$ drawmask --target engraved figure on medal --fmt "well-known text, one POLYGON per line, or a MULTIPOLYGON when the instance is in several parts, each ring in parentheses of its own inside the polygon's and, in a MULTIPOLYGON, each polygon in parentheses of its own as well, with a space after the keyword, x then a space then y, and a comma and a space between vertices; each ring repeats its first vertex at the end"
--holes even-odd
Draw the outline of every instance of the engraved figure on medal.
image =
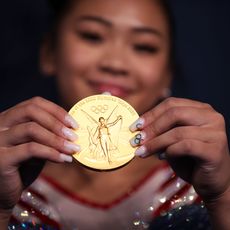
MULTIPOLYGON (((91 126, 87 126, 88 134, 89 134, 88 139, 89 141, 88 148, 92 158, 96 160, 106 160, 110 165, 113 161, 113 157, 114 158, 118 157, 119 151, 118 144, 119 138, 119 134, 121 130, 122 126, 122 115, 115 115, 117 111, 118 106, 116 106, 107 118, 100 116, 96 121, 90 114, 83 110, 81 112, 85 113, 88 119, 92 124, 91 126)), ((97 114, 99 110, 100 115, 106 110, 110 107, 107 105, 100 105, 96 107, 98 108, 93 107, 92 111, 97 114)))

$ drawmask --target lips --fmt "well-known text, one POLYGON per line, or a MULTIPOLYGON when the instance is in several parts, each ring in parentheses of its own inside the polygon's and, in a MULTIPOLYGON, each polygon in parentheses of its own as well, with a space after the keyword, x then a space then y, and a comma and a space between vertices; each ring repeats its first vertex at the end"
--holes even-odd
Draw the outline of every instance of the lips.
POLYGON ((126 97, 130 94, 132 90, 129 88, 123 85, 119 85, 114 83, 97 82, 96 83, 95 81, 90 83, 93 88, 100 94, 104 92, 109 92, 112 94, 110 95, 116 96, 121 98, 125 98, 126 97))
POLYGON ((123 88, 117 86, 102 84, 98 84, 96 87, 99 92, 100 90, 100 93, 106 92, 110 92, 113 95, 119 97, 123 97, 127 96, 128 92, 128 91, 123 88))

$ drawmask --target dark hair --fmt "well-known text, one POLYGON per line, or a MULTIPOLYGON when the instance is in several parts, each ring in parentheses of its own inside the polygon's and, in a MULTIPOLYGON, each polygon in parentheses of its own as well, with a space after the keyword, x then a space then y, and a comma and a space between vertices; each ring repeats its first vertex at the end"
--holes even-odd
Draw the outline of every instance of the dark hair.
MULTIPOLYGON (((50 7, 51 7, 54 18, 55 21, 59 21, 60 19, 68 9, 71 5, 72 2, 73 4, 73 0, 48 0, 50 7)), ((162 8, 165 13, 165 15, 167 18, 167 19, 170 29, 170 31, 173 27, 172 19, 171 10, 168 3, 168 0, 152 0, 158 3, 162 8)), ((76 3, 76 0, 75 1, 76 3)))
POLYGON ((176 64, 175 49, 175 29, 176 31, 175 27, 174 16, 173 18, 172 10, 171 8, 168 0, 157 0, 158 3, 161 7, 165 14, 165 16, 167 20, 168 24, 168 28, 170 40, 170 66, 173 73, 174 73, 177 71, 178 67, 177 62, 176 64))
POLYGON ((50 48, 52 49, 56 47, 56 42, 58 27, 61 20, 65 14, 68 10, 69 9, 71 0, 48 0, 48 5, 50 9, 50 14, 49 29, 44 37, 44 40, 48 41, 50 48))
POLYGON ((70 3, 73 1, 69 0, 48 0, 49 5, 51 9, 53 16, 53 21, 56 22, 54 21, 59 21, 60 19, 64 14, 70 5, 70 3))
POLYGON ((70 1, 66 0, 48 0, 49 3, 52 8, 56 11, 61 11, 59 10, 63 9, 63 7, 70 1))

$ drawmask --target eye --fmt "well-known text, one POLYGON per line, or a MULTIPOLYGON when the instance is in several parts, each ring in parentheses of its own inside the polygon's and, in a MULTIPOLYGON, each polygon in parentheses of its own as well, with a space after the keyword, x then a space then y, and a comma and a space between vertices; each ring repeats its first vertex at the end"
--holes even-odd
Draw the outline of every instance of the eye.
POLYGON ((95 43, 97 44, 103 42, 103 38, 99 33, 91 32, 79 32, 80 38, 86 41, 91 43, 95 43))
POLYGON ((142 54, 142 53, 145 54, 153 54, 157 53, 159 49, 158 48, 158 47, 152 45, 146 44, 135 44, 134 47, 135 51, 142 54))

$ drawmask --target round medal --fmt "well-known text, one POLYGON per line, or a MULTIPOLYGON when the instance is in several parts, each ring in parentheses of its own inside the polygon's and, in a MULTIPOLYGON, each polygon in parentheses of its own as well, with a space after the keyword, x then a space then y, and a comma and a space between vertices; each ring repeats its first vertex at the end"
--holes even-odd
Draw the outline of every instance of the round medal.
POLYGON ((139 116, 132 106, 131 106, 125 101, 115 96, 103 95, 94 95, 86 98, 80 101, 73 106, 69 113, 78 123, 80 127, 76 131, 79 138, 76 143, 81 146, 80 152, 74 154, 73 157, 78 161, 84 165, 91 168, 101 170, 110 170, 121 166, 127 163, 133 159, 135 149, 131 146, 129 141, 135 134, 130 131, 129 127, 139 116))

